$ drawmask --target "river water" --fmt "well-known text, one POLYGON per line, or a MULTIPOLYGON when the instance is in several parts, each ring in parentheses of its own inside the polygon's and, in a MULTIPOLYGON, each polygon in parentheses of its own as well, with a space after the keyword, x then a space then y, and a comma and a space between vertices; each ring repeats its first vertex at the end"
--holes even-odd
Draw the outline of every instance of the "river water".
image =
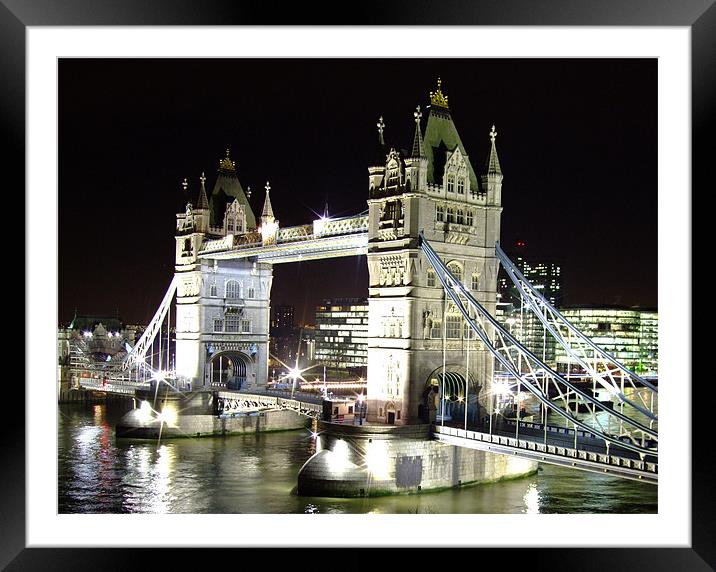
POLYGON ((309 430, 239 436, 167 440, 162 443, 114 438, 114 426, 128 407, 124 402, 94 405, 72 404, 59 405, 58 449, 58 512, 63 513, 358 513, 434 513, 657 513, 657 486, 543 464, 536 475, 514 480, 426 494, 354 499, 299 497, 292 493, 298 471, 312 453, 314 445, 309 430))

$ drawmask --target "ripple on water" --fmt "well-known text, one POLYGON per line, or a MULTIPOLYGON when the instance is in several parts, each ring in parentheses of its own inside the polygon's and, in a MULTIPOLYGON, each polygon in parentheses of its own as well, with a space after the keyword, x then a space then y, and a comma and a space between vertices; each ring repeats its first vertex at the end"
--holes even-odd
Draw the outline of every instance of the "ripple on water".
POLYGON ((355 499, 300 497, 292 493, 298 471, 312 453, 310 432, 300 431, 220 438, 184 439, 162 442, 116 440, 112 429, 126 409, 119 406, 85 406, 74 404, 61 407, 58 431, 59 509, 60 513, 125 512, 166 513, 274 513, 334 514, 351 513, 369 514, 532 513, 653 513, 657 512, 657 486, 551 466, 543 466, 537 474, 521 479, 428 494, 355 499))

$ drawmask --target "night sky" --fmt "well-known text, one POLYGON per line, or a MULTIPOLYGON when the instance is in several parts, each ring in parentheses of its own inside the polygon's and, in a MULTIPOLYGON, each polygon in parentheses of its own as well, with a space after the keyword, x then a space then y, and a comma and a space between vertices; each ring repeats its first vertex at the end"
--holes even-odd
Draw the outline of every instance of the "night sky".
MULTIPOLYGON (((59 68, 59 322, 68 322, 74 314, 119 314, 127 323, 147 323, 173 276, 175 212, 181 210, 181 181, 186 177, 195 191, 203 170, 211 191, 220 159, 229 147, 243 188, 251 187, 253 211, 260 216, 266 180, 270 181, 273 210, 282 226, 308 223, 328 205, 331 216, 357 214, 367 209, 367 168, 374 160, 377 117, 384 116, 387 145, 410 150, 414 131, 413 112, 418 103, 424 109, 440 75, 454 121, 479 178, 489 151, 491 124, 497 125, 497 147, 503 172, 502 245, 507 246, 519 239, 527 242, 530 255, 554 259, 562 263, 565 304, 618 304, 657 308, 657 60, 509 59, 311 60, 235 59, 205 60, 62 59, 59 68)), ((276 266, 272 302, 296 305, 297 321, 313 321, 315 305, 324 297, 367 296, 368 276, 365 256, 276 266)))

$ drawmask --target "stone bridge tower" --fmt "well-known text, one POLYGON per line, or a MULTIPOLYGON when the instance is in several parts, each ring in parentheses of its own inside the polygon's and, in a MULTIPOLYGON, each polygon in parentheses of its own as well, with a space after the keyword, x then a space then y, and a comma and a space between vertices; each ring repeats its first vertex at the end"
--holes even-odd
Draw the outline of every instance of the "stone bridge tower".
POLYGON ((429 419, 429 387, 441 379, 443 360, 446 372, 455 372, 454 380, 469 377, 468 391, 472 396, 479 395, 484 414, 493 371, 493 361, 486 349, 472 336, 456 308, 448 304, 440 283, 418 246, 418 236, 421 231, 450 269, 491 313, 495 314, 498 261, 493 250, 500 233, 502 175, 495 145, 495 129, 490 134, 492 145, 483 176, 478 178, 453 122, 447 99, 438 80, 437 92, 430 94, 430 105, 423 115, 419 106, 414 114, 416 125, 411 152, 401 151, 385 144, 383 118, 378 122, 378 146, 375 166, 369 167, 369 262, 368 421, 401 424, 421 422, 429 419), (465 352, 470 342, 469 375, 465 367, 465 352))
POLYGON ((203 174, 198 194, 195 198, 188 195, 186 179, 184 185, 186 207, 184 212, 177 214, 175 272, 177 280, 176 355, 176 374, 191 379, 193 388, 211 387, 250 388, 265 387, 268 375, 268 339, 272 266, 247 259, 230 260, 210 255, 212 244, 223 246, 247 242, 253 243, 272 239, 267 233, 265 237, 259 232, 265 228, 274 231, 278 224, 274 219, 267 187, 266 202, 261 220, 262 227, 257 229, 256 219, 238 179, 235 166, 227 151, 226 157, 220 161, 217 179, 211 195, 207 196, 203 174))

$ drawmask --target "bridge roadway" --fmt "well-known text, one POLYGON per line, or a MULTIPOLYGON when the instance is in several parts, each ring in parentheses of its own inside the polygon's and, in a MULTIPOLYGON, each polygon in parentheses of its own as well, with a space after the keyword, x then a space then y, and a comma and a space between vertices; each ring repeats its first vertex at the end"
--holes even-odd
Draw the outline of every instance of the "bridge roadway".
POLYGON ((657 484, 658 480, 658 458, 649 455, 642 459, 639 454, 611 443, 608 451, 603 441, 584 431, 577 431, 577 449, 574 448, 575 439, 574 430, 548 425, 546 435, 542 424, 527 422, 521 422, 517 433, 515 424, 504 423, 494 427, 490 433, 486 427, 465 430, 454 423, 444 425, 433 424, 433 434, 436 439, 447 444, 516 456, 527 459, 586 471, 657 484))

